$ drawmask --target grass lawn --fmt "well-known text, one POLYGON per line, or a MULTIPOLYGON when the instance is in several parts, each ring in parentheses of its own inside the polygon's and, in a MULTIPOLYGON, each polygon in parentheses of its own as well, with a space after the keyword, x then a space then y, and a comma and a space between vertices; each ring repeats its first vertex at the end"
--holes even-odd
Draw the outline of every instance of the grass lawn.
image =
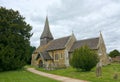
POLYGON ((21 70, 17 71, 12 71, 4 72, 0 72, 0 82, 58 82, 58 81, 48 78, 44 77, 31 73, 27 71, 21 70))
POLYGON ((113 63, 110 65, 106 66, 102 68, 102 76, 100 77, 96 77, 95 70, 95 68, 93 69, 89 72, 79 72, 75 70, 77 69, 75 69, 71 67, 70 67, 66 69, 62 69, 50 71, 45 70, 42 68, 35 68, 38 70, 50 73, 60 75, 69 77, 74 78, 80 79, 83 80, 87 80, 93 82, 120 82, 120 63, 113 63), (117 80, 113 79, 113 77, 116 72, 118 75, 118 79, 117 80))

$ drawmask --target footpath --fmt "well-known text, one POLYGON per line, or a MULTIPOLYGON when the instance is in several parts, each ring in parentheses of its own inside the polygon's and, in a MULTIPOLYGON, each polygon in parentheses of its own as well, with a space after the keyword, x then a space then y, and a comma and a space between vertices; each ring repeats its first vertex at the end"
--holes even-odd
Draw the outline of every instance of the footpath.
POLYGON ((33 68, 27 68, 27 70, 31 72, 39 75, 42 76, 50 78, 63 82, 87 82, 89 81, 80 80, 67 77, 56 75, 43 72, 37 70, 33 68))

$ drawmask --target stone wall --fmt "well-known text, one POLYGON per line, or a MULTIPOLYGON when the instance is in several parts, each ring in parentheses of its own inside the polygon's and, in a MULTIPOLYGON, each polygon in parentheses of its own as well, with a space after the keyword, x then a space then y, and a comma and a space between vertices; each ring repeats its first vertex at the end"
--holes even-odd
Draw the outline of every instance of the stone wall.
POLYGON ((48 52, 50 55, 52 59, 53 57, 53 62, 55 67, 62 68, 60 67, 65 67, 65 59, 64 48, 63 50, 58 50, 50 51, 48 52))
POLYGON ((98 54, 100 58, 100 62, 101 61, 103 65, 107 65, 110 64, 109 57, 108 58, 106 51, 106 47, 101 33, 100 36, 98 46, 98 54))
POLYGON ((120 62, 120 56, 115 56, 117 57, 112 58, 112 62, 120 62))
POLYGON ((70 51, 71 48, 76 40, 75 36, 73 35, 75 34, 72 34, 65 46, 66 48, 66 50, 70 51))

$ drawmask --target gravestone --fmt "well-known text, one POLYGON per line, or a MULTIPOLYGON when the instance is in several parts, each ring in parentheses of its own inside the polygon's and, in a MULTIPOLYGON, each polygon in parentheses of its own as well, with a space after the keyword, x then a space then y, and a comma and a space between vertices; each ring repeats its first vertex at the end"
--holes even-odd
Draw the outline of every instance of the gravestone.
POLYGON ((97 63, 96 68, 96 75, 97 77, 102 76, 102 62, 101 61, 97 63))

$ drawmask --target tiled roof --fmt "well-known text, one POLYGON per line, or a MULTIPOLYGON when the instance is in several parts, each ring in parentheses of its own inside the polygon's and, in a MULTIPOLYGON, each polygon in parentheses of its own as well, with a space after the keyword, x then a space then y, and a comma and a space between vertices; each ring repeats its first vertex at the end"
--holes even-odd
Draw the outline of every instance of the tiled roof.
POLYGON ((34 51, 37 52, 44 52, 46 50, 47 46, 48 45, 42 45, 44 46, 40 46, 34 51))
POLYGON ((47 45, 39 46, 35 51, 35 53, 39 53, 37 54, 41 53, 42 57, 45 59, 52 59, 49 54, 46 50, 47 46, 48 48, 49 42, 47 45))
POLYGON ((50 60, 52 59, 49 54, 48 52, 40 52, 39 54, 38 52, 35 59, 38 60, 38 58, 40 58, 42 54, 43 59, 47 60, 45 59, 50 60))
POLYGON ((52 59, 49 54, 48 52, 41 52, 41 54, 44 59, 51 60, 52 59))
POLYGON ((70 36, 66 36, 68 37, 65 37, 53 40, 50 42, 48 47, 47 50, 48 51, 61 49, 64 49, 67 42, 69 40, 70 36))
POLYGON ((97 49, 97 46, 99 41, 99 37, 95 38, 93 38, 82 40, 76 41, 73 45, 70 51, 71 52, 75 51, 74 50, 83 46, 86 45, 90 48, 93 49, 97 49))
POLYGON ((70 37, 71 36, 66 36, 68 37, 65 37, 57 39, 51 41, 47 44, 42 46, 40 46, 34 51, 37 53, 41 53, 44 59, 52 59, 47 51, 60 49, 64 49, 66 44, 70 37))

